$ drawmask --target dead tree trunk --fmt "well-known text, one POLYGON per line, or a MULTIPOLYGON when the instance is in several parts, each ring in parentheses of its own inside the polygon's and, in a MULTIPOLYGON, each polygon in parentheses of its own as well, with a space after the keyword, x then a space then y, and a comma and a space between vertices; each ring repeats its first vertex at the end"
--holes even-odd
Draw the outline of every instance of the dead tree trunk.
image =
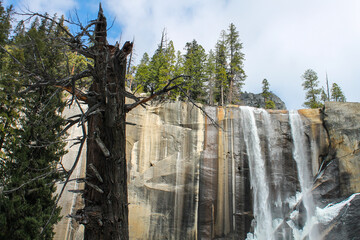
POLYGON ((125 97, 122 93, 125 89, 126 57, 131 51, 132 47, 132 43, 126 42, 121 50, 116 46, 111 46, 107 44, 107 28, 106 19, 101 8, 100 8, 97 21, 95 27, 95 46, 93 47, 95 54, 94 74, 94 80, 89 92, 88 107, 89 111, 94 108, 94 114, 88 117, 87 164, 87 171, 86 189, 84 197, 85 201, 85 207, 83 211, 83 216, 85 216, 85 239, 89 240, 116 239, 128 239, 128 211, 127 188, 127 171, 125 153, 125 118, 126 114, 125 97))
MULTIPOLYGON (((70 215, 85 226, 85 240, 125 240, 129 239, 128 224, 127 178, 125 121, 126 113, 138 106, 143 105, 155 98, 183 85, 181 83, 176 85, 174 81, 179 78, 189 78, 189 76, 181 75, 169 80, 164 87, 146 98, 140 99, 125 90, 126 72, 126 60, 133 47, 133 43, 128 42, 120 49, 118 45, 112 46, 107 44, 107 23, 100 4, 97 20, 91 22, 85 27, 81 25, 81 32, 74 36, 59 22, 54 18, 37 13, 24 14, 30 17, 40 17, 50 21, 60 27, 67 37, 61 39, 72 51, 94 60, 94 66, 89 65, 87 70, 59 79, 48 79, 48 75, 42 76, 26 68, 8 51, 4 47, 0 46, 21 68, 24 73, 36 79, 36 83, 26 88, 22 93, 28 92, 44 86, 54 86, 67 91, 72 95, 71 105, 75 101, 80 106, 79 100, 85 102, 88 106, 88 110, 80 115, 70 117, 63 133, 76 123, 80 124, 83 128, 83 136, 80 141, 79 151, 73 165, 66 175, 66 179, 56 202, 57 204, 79 160, 84 141, 87 139, 87 162, 84 194, 85 208, 77 211, 76 215, 70 215), (87 94, 76 88, 76 82, 86 77, 93 77, 93 82, 87 94), (125 105, 125 96, 134 100, 132 104, 125 105), (88 29, 95 25, 94 36, 88 29), (84 44, 84 35, 91 44, 84 44), (87 134, 84 125, 87 121, 88 125, 87 134)), ((43 230, 47 228, 54 214, 55 206, 43 230)))

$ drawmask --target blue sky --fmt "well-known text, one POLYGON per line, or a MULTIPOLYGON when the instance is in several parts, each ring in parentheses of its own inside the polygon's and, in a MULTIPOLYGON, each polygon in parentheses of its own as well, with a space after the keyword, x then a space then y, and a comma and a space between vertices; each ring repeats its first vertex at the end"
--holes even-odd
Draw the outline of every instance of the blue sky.
MULTIPOLYGON (((321 85, 325 85, 325 77, 328 73, 330 85, 334 82, 338 83, 344 92, 348 101, 360 102, 360 68, 358 62, 360 58, 360 1, 356 0, 275 0, 271 1, 267 0, 180 0, 103 0, 102 5, 110 25, 115 18, 114 26, 110 29, 109 36, 110 43, 135 39, 136 58, 138 62, 145 51, 152 55, 160 40, 162 29, 166 28, 168 40, 173 40, 177 50, 183 50, 185 43, 195 39, 208 51, 214 47, 222 29, 227 29, 231 22, 235 24, 239 32, 245 55, 245 71, 248 76, 243 90, 257 93, 261 91, 261 83, 264 78, 268 79, 271 90, 284 100, 289 109, 301 109, 305 95, 301 85, 303 81, 301 77, 305 70, 311 68, 317 72, 321 85)), ((29 7, 33 11, 47 12, 63 14, 68 17, 73 16, 76 8, 81 21, 85 22, 96 18, 99 1, 87 0, 6 0, 5 4, 14 4, 17 9, 29 7)))

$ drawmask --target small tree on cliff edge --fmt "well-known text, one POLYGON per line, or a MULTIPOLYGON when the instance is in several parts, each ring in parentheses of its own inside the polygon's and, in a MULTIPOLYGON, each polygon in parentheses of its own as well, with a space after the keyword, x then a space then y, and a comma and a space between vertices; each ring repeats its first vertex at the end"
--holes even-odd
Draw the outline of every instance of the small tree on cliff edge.
POLYGON ((304 106, 310 108, 317 108, 322 107, 322 105, 320 101, 320 98, 321 88, 318 87, 319 83, 317 74, 314 70, 310 69, 309 69, 305 71, 305 72, 302 76, 302 77, 304 81, 302 85, 304 89, 306 92, 306 98, 305 96, 306 102, 305 100, 304 106))
POLYGON ((339 84, 333 83, 331 90, 331 100, 339 102, 346 102, 346 98, 341 89, 338 85, 339 84))
POLYGON ((263 79, 262 84, 262 96, 264 97, 265 107, 267 109, 275 109, 275 103, 269 98, 271 98, 271 94, 269 90, 269 85, 270 85, 267 79, 263 79))

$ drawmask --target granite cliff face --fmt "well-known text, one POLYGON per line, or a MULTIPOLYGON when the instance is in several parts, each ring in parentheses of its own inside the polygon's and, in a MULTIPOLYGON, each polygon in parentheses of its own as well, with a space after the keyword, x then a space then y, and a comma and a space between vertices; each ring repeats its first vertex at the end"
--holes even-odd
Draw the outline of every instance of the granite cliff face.
POLYGON ((360 191, 360 103, 334 103, 327 103, 325 106, 324 122, 325 126, 328 131, 330 139, 330 156, 334 159, 338 159, 339 163, 340 187, 341 195, 345 195, 360 191))
POLYGON ((225 108, 219 107, 203 107, 209 117, 205 117, 202 111, 190 104, 175 102, 142 108, 138 108, 128 114, 127 121, 137 125, 127 125, 127 145, 129 200, 129 230, 131 239, 304 239, 360 239, 359 211, 360 199, 360 165, 359 147, 360 135, 360 103, 327 103, 324 109, 311 109, 295 111, 277 110, 268 111, 249 107, 230 106, 225 108))

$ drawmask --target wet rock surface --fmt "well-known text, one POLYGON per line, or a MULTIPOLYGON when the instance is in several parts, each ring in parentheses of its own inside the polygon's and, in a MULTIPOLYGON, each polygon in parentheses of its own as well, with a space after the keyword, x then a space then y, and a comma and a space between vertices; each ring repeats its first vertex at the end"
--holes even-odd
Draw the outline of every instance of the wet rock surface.
MULTIPOLYGON (((255 232, 257 223, 254 219, 254 200, 253 171, 245 135, 245 129, 250 127, 249 123, 243 121, 241 117, 241 108, 234 106, 225 108, 221 107, 203 107, 212 120, 203 115, 201 111, 190 104, 176 102, 137 108, 127 115, 127 121, 136 125, 127 125, 127 144, 130 239, 246 239, 248 232, 255 232)), ((360 196, 352 194, 360 192, 359 181, 360 176, 359 155, 360 127, 360 104, 352 103, 326 103, 324 110, 314 109, 299 110, 303 125, 309 173, 314 179, 312 193, 317 208, 322 209, 322 217, 327 215, 323 213, 332 202, 334 210, 338 206, 339 213, 330 220, 317 224, 322 239, 360 239, 359 213, 360 205, 360 196), (350 197, 354 199, 348 204, 340 204, 350 197)), ((289 112, 285 110, 273 110, 251 109, 254 116, 260 151, 264 164, 264 175, 268 189, 266 198, 272 219, 283 219, 274 230, 275 239, 293 239, 292 228, 288 222, 294 210, 299 212, 294 225, 298 228, 302 228, 306 221, 305 208, 300 199, 295 200, 295 195, 301 191, 296 163, 294 159, 294 141, 289 120, 289 112)))
MULTIPOLYGON (((247 127, 241 120, 240 107, 205 107, 205 111, 219 126, 214 125, 209 118, 205 118, 199 110, 185 103, 170 103, 131 113, 127 120, 138 125, 128 127, 129 185, 130 232, 132 239, 245 239, 249 231, 254 231, 253 195, 251 185, 248 153, 244 141, 243 129, 247 127)), ((296 165, 292 155, 292 142, 288 115, 287 111, 269 111, 269 123, 264 122, 265 110, 254 110, 262 152, 266 162, 265 171, 270 188, 269 199, 274 217, 284 218, 291 209, 286 201, 299 190, 296 165), (266 124, 270 124, 272 129, 270 134, 266 124)), ((326 133, 321 122, 319 111, 304 110, 301 115, 306 124, 305 132, 313 141, 308 141, 308 149, 317 148, 317 155, 310 159, 309 166, 315 165, 315 170, 318 166, 320 152, 326 150, 327 138, 323 141, 323 137, 326 133)), ((290 237, 290 228, 285 225, 277 230, 285 236, 290 237)))

